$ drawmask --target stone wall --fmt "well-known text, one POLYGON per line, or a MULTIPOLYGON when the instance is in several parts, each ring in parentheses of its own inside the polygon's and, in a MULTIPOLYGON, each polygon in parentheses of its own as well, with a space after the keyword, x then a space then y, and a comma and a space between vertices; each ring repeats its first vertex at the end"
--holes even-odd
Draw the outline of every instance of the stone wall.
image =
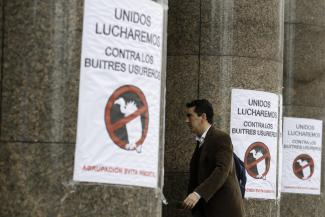
MULTIPOLYGON (((188 180, 188 164, 195 147, 194 137, 189 131, 185 123, 184 107, 186 102, 198 98, 206 98, 212 102, 216 114, 214 125, 229 133, 230 117, 230 97, 232 88, 237 88, 261 90, 277 93, 282 93, 283 52, 283 0, 262 1, 252 0, 243 1, 223 0, 201 0, 185 1, 175 0, 169 2, 169 8, 167 80, 165 166, 165 193, 171 202, 183 200, 186 196, 186 188, 188 180)), ((278 204, 271 200, 245 200, 246 216, 276 216, 278 211, 278 204)), ((163 216, 168 217, 190 216, 189 212, 182 211, 171 206, 164 209, 163 216)))
POLYGON ((30 0, 3 0, 1 4, 1 15, 5 17, 1 23, 2 34, 4 38, 2 72, 0 163, 0 216, 31 217, 58 216, 56 217, 71 216, 88 217, 93 216, 140 217, 161 215, 161 204, 155 191, 151 189, 91 184, 72 184, 76 131, 81 43, 83 10, 83 1, 77 0, 34 1, 30 0))

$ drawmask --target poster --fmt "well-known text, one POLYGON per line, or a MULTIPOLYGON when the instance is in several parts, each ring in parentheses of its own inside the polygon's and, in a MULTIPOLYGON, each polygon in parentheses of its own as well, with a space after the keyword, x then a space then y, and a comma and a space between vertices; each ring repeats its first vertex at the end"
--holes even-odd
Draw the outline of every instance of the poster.
POLYGON ((321 160, 322 138, 322 121, 318 120, 301 118, 284 117, 283 134, 283 154, 282 171, 283 171, 282 178, 282 192, 309 194, 320 194, 321 176, 321 160))
POLYGON ((85 0, 84 13, 79 98, 77 136, 75 155, 74 180, 79 181, 141 186, 157 188, 158 176, 160 101, 163 30, 163 10, 162 6, 152 1, 142 0, 85 0))
POLYGON ((246 193, 245 198, 276 199, 277 190, 276 186, 277 154, 278 129, 279 111, 279 99, 278 95, 271 93, 259 91, 238 89, 233 89, 231 97, 231 121, 230 132, 235 152, 243 161, 245 165, 247 173, 246 193))

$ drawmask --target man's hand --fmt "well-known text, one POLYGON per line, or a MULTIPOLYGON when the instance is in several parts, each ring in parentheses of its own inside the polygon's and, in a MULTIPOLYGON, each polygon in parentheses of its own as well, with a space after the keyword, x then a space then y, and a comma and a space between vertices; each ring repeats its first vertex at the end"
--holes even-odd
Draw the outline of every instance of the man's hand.
POLYGON ((199 200, 200 199, 198 195, 194 193, 192 193, 188 195, 183 202, 183 205, 184 209, 191 209, 196 205, 199 200))

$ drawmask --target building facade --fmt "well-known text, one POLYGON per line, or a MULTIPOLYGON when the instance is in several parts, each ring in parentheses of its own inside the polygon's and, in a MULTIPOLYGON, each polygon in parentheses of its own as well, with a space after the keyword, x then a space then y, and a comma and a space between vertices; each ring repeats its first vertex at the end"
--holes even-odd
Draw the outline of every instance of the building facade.
MULTIPOLYGON (((185 217, 191 214, 170 206, 164 206, 161 202, 161 192, 148 188, 87 184, 74 184, 72 180, 77 118, 83 7, 83 0, 24 0, 0 0, 0 38, 1 91, 0 172, 0 216, 31 217, 55 216, 60 217, 70 216, 151 217, 185 217)), ((189 1, 171 0, 168 4, 167 53, 165 127, 165 142, 161 150, 164 156, 164 167, 164 194, 169 201, 185 199, 188 176, 188 163, 195 146, 194 138, 185 125, 184 108, 185 103, 196 98, 205 98, 211 101, 216 112, 214 125, 229 133, 230 121, 231 88, 238 88, 265 91, 283 95, 283 116, 311 118, 325 121, 325 2, 321 0, 247 0, 243 1, 223 0, 193 0, 189 1)), ((244 201, 246 216, 256 217, 265 216, 280 217, 325 216, 324 185, 324 168, 321 174, 321 195, 306 195, 282 193, 279 200, 262 200, 250 199, 244 201)), ((325 155, 323 150, 322 167, 325 168, 325 155)))

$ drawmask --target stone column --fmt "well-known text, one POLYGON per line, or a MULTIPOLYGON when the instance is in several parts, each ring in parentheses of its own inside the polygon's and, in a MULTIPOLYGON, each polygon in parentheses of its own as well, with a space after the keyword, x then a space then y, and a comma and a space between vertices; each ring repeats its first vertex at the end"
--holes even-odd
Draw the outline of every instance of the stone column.
POLYGON ((161 216, 161 204, 154 190, 146 188, 137 188, 92 184, 88 185, 82 184, 75 185, 72 181, 76 132, 77 105, 79 78, 83 7, 83 1, 77 0, 40 0, 6 0, 2 6, 4 13, 4 23, 1 28, 4 33, 4 39, 1 104, 0 174, 0 216, 14 216, 18 217, 35 216, 77 216, 82 217, 99 216, 133 217, 156 216, 161 216))
MULTIPOLYGON (((315 0, 311 1, 305 0, 285 0, 285 25, 284 58, 284 102, 284 116, 293 117, 310 118, 323 120, 323 145, 325 140, 324 133, 325 109, 325 12, 325 2, 320 0, 315 0)), ((325 152, 323 148, 322 152, 321 195, 311 195, 282 193, 280 216, 296 217, 309 216, 321 217, 325 216, 324 199, 325 175, 324 171, 325 165, 325 152)))
MULTIPOLYGON (((216 113, 215 126, 229 133, 230 121, 231 88, 237 88, 261 90, 277 93, 282 93, 282 72, 283 62, 282 58, 283 40, 283 0, 262 1, 252 0, 243 1, 223 0, 196 0, 191 2, 177 1, 171 1, 169 5, 170 11, 169 15, 168 44, 167 95, 166 123, 165 186, 165 194, 172 200, 181 200, 185 198, 188 178, 188 164, 195 147, 195 141, 184 122, 185 118, 184 110, 185 102, 197 98, 206 98, 212 102, 216 113)), ((277 203, 272 200, 257 200, 251 199, 245 201, 246 216, 277 216, 277 203)), ((164 210, 164 216, 190 216, 190 213, 185 213, 171 207, 164 210)))

